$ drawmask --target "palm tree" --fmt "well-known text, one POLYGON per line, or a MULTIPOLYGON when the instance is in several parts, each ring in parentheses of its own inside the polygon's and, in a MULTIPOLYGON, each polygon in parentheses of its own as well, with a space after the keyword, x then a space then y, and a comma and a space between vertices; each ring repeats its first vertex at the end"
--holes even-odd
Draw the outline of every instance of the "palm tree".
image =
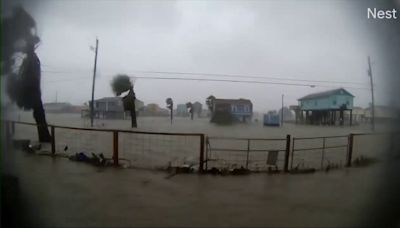
POLYGON ((194 114, 193 106, 191 102, 190 102, 186 103, 187 110, 188 109, 189 109, 190 117, 191 115, 191 120, 193 120, 193 115, 194 117, 193 113, 194 114))
POLYGON ((172 125, 173 115, 173 102, 172 98, 167 98, 166 100, 167 108, 170 109, 170 117, 171 123, 172 125))
POLYGON ((213 110, 214 100, 215 102, 216 97, 212 95, 211 94, 208 98, 207 96, 206 103, 207 106, 210 111, 211 116, 212 116, 213 110))
POLYGON ((135 101, 136 99, 133 87, 133 83, 131 81, 129 76, 124 74, 118 74, 112 79, 111 84, 112 89, 116 96, 120 96, 123 93, 129 91, 127 95, 122 98, 124 106, 124 110, 126 111, 130 111, 131 117, 131 127, 136 129, 137 125, 136 114, 135 105, 135 101))
POLYGON ((40 41, 40 39, 36 34, 36 23, 32 16, 21 7, 18 7, 14 9, 12 16, 6 18, 2 18, 1 26, 3 29, 1 37, 2 37, 1 47, 2 53, 1 63, 2 65, 2 75, 8 75, 7 86, 7 92, 12 102, 16 102, 17 106, 26 110, 33 110, 33 116, 37 125, 39 142, 51 142, 52 138, 49 132, 41 97, 41 90, 40 86, 41 70, 40 61, 35 52, 35 48, 40 41), (13 55, 19 52, 23 52, 27 55, 23 60, 22 64, 18 68, 19 73, 15 73, 11 70, 14 64, 13 55), (25 46, 17 48, 16 43, 21 40, 26 42, 25 46))

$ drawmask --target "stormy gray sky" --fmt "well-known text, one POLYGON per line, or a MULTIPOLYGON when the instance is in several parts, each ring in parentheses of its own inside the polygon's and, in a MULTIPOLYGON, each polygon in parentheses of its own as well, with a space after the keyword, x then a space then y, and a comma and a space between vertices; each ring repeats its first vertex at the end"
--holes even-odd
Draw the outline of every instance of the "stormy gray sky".
POLYGON ((135 87, 137 98, 147 103, 158 103, 164 107, 166 97, 174 98, 175 104, 191 101, 199 101, 203 103, 210 94, 223 98, 247 98, 253 100, 254 110, 263 111, 280 108, 281 94, 285 94, 285 105, 297 104, 296 99, 309 93, 343 87, 356 96, 354 105, 366 107, 370 101, 369 80, 367 76, 367 56, 371 55, 376 86, 376 101, 377 105, 387 103, 387 91, 385 91, 385 74, 379 50, 373 41, 380 37, 368 30, 369 22, 366 18, 366 10, 348 1, 146 1, 119 1, 62 0, 58 1, 32 1, 24 7, 36 18, 39 35, 42 41, 38 49, 38 54, 42 63, 42 90, 44 102, 53 102, 58 93, 58 101, 70 102, 74 104, 82 104, 90 99, 94 53, 91 49, 97 36, 100 42, 98 60, 98 77, 96 81, 95 98, 113 96, 110 86, 111 77, 119 72, 134 76, 182 77, 193 78, 218 78, 202 76, 144 73, 139 71, 159 71, 227 74, 282 78, 286 79, 355 82, 360 84, 307 82, 270 79, 255 79, 259 81, 310 84, 318 85, 314 88, 302 86, 195 81, 157 80, 135 79, 135 87))

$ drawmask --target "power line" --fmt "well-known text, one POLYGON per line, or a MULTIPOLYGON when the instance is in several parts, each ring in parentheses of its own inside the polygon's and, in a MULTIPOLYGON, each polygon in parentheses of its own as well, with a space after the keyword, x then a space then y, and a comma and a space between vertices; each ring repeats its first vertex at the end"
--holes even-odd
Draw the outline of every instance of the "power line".
POLYGON ((47 81, 43 80, 43 83, 57 83, 62 82, 77 81, 86 80, 89 78, 85 78, 81 77, 80 78, 64 79, 59 80, 55 80, 47 81))
MULTIPOLYGON (((214 82, 220 82, 239 83, 260 84, 282 85, 295 86, 301 86, 315 88, 313 87, 334 88, 338 87, 333 85, 311 84, 292 83, 280 82, 256 81, 240 80, 219 79, 191 78, 169 77, 141 76, 133 76, 132 78, 148 80, 171 80, 192 81, 214 82)), ((44 83, 52 83, 65 82, 83 80, 88 80, 88 77, 74 77, 76 78, 69 79, 65 79, 48 81, 44 81, 44 83)), ((356 89, 368 89, 370 88, 364 87, 343 86, 345 87, 343 88, 356 89)))
MULTIPOLYGON (((172 77, 142 76, 133 76, 132 78, 144 79, 153 80, 171 80, 194 81, 199 81, 222 82, 241 83, 264 84, 280 85, 299 86, 309 87, 313 88, 318 86, 319 87, 334 88, 338 86, 319 84, 312 84, 308 83, 304 84, 300 83, 278 82, 264 81, 254 80, 250 81, 246 80, 219 79, 207 78, 192 78, 172 77)), ((135 71, 133 72, 146 73, 169 74, 192 75, 201 75, 217 77, 249 78, 268 79, 279 80, 286 80, 304 82, 330 83, 354 84, 358 84, 363 85, 362 83, 352 82, 329 81, 319 80, 294 79, 284 78, 265 77, 251 76, 239 75, 217 74, 204 73, 206 74, 199 73, 183 72, 173 72, 151 71, 135 71)), ((70 81, 88 79, 87 77, 76 77, 73 79, 66 79, 50 81, 46 81, 49 83, 63 82, 70 81)), ((344 88, 357 89, 369 89, 366 87, 343 86, 344 88)), ((64 71, 42 71, 44 72, 51 73, 55 72, 62 73, 71 73, 64 71)))
POLYGON ((227 74, 207 73, 203 73, 183 72, 177 72, 157 71, 134 71, 132 72, 147 73, 165 74, 190 75, 202 76, 201 75, 207 76, 222 77, 243 78, 265 79, 279 80, 288 81, 311 82, 330 83, 350 84, 354 84, 363 85, 365 84, 360 82, 338 81, 318 80, 301 79, 291 78, 271 77, 257 76, 247 75, 231 74, 227 74))
POLYGON ((88 71, 68 71, 52 70, 42 70, 42 72, 47 73, 65 74, 83 73, 90 73, 89 69, 88 71))
MULTIPOLYGON (((301 79, 281 77, 273 77, 255 76, 251 75, 229 74, 207 73, 182 72, 164 71, 148 71, 134 70, 131 72, 143 73, 164 74, 185 75, 206 76, 220 77, 241 78, 265 79, 277 80, 286 81, 310 82, 323 83, 346 84, 363 85, 366 85, 363 83, 359 82, 341 81, 319 80, 301 79)), ((47 70, 42 72, 57 73, 73 73, 75 72, 67 71, 61 71, 47 70)))
MULTIPOLYGON (((220 79, 214 79, 194 78, 189 78, 169 77, 156 77, 152 76, 148 77, 138 76, 134 76, 136 77, 131 77, 134 78, 140 79, 161 80, 173 80, 194 81, 203 81, 222 82, 241 83, 262 84, 282 85, 295 86, 301 86, 314 88, 315 87, 326 87, 330 88, 333 87, 337 87, 335 86, 331 86, 312 84, 307 84, 293 83, 277 82, 257 81, 236 80, 220 79)), ((345 88, 362 89, 368 89, 370 88, 356 87, 348 87, 348 86, 345 88)))

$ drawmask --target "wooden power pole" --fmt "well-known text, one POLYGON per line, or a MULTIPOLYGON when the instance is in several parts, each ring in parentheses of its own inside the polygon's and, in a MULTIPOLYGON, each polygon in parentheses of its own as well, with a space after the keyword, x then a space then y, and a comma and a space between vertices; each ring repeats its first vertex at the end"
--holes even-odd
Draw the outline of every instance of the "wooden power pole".
POLYGON ((375 111, 374 98, 373 79, 371 65, 370 56, 368 56, 368 76, 370 77, 371 95, 372 102, 371 105, 371 125, 373 132, 375 129, 375 111))
POLYGON ((95 82, 96 74, 97 62, 98 44, 99 42, 97 38, 96 39, 95 55, 94 64, 93 76, 92 87, 91 101, 90 108, 90 113, 91 123, 91 127, 93 127, 94 109, 94 98, 95 82))

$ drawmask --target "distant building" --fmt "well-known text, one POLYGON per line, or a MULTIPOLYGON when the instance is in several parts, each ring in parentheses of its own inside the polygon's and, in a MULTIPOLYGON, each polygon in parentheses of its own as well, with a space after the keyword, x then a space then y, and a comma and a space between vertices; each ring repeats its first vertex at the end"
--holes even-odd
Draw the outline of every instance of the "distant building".
POLYGON ((185 117, 189 116, 189 115, 186 104, 179 104, 177 105, 176 114, 178 116, 185 117))
POLYGON ((281 125, 280 116, 277 111, 270 111, 266 114, 264 114, 263 119, 263 125, 266 126, 279 126, 281 125))
POLYGON ((246 99, 214 99, 213 101, 212 114, 212 120, 214 119, 215 115, 218 115, 218 113, 224 113, 229 114, 236 120, 244 122, 251 121, 253 110, 252 102, 250 100, 246 99))
POLYGON ((346 90, 342 88, 338 88, 340 89, 336 89, 317 93, 310 94, 299 99, 299 107, 295 110, 296 114, 296 120, 299 120, 305 123, 314 124, 322 124, 335 125, 338 121, 342 126, 345 120, 344 117, 344 112, 349 111, 350 113, 349 124, 352 125, 352 113, 354 96, 346 90))
POLYGON ((198 116, 196 117, 201 117, 202 111, 202 105, 201 103, 196 101, 196 102, 193 103, 193 112, 198 116))
POLYGON ((46 112, 49 113, 81 113, 82 110, 86 108, 85 106, 81 106, 73 105, 69 103, 63 102, 57 103, 59 102, 55 102, 51 103, 47 103, 43 104, 43 106, 46 112))
MULTIPOLYGON (((384 106, 376 105, 374 110, 375 120, 380 121, 388 121, 392 120, 399 119, 400 115, 400 113, 398 109, 388 106, 384 106)), ((370 121, 372 117, 372 112, 370 107, 365 109, 365 117, 366 121, 370 121)))
POLYGON ((160 108, 160 107, 158 104, 152 103, 145 106, 141 109, 140 115, 145 116, 169 116, 170 114, 170 110, 164 108, 160 108))
MULTIPOLYGON (((352 122, 355 123, 360 124, 358 123, 366 122, 367 120, 365 114, 366 110, 360 107, 353 107, 352 112, 352 122)), ((349 114, 345 114, 345 119, 349 119, 350 117, 350 115, 349 114)))
MULTIPOLYGON (((94 112, 95 118, 114 119, 124 119, 128 116, 130 116, 130 114, 125 112, 123 105, 123 102, 121 97, 105 97, 100 99, 94 100, 94 112)), ((137 99, 135 101, 135 108, 137 112, 140 109, 144 106, 143 102, 137 99)), ((90 100, 89 103, 89 107, 90 109, 91 102, 90 100)), ((89 110, 86 110, 82 112, 86 112, 89 110)))
POLYGON ((47 113, 70 113, 75 111, 74 106, 69 103, 60 103, 55 102, 51 103, 47 103, 43 104, 43 107, 47 113))

